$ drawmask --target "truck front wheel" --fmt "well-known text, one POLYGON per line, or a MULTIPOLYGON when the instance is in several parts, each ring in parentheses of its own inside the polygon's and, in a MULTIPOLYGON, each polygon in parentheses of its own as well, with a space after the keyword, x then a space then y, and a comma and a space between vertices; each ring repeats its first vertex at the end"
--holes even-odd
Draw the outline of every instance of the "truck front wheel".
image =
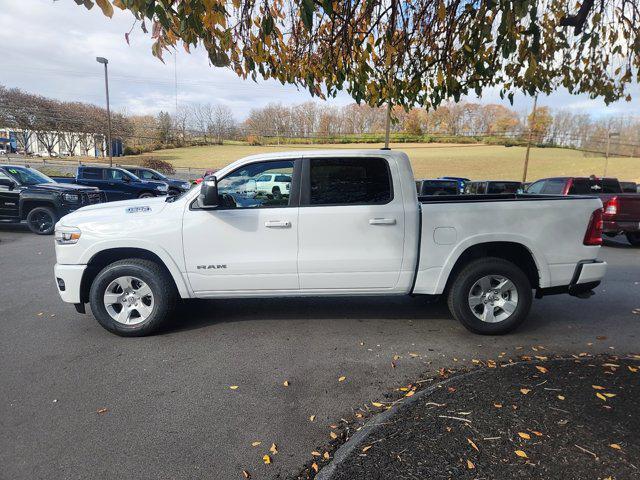
POLYGON ((530 281, 524 272, 512 262, 500 258, 488 257, 473 261, 458 273, 451 286, 448 297, 448 304, 451 314, 469 330, 475 333, 489 335, 498 335, 507 333, 518 327, 526 318, 530 309, 532 301, 532 289, 530 281))
POLYGON ((92 283, 89 296, 91 308, 94 316, 103 327, 111 332, 121 336, 145 336, 157 331, 171 315, 176 301, 176 290, 172 280, 166 271, 157 264, 148 260, 132 258, 112 263, 99 272, 92 283))
POLYGON ((29 212, 26 218, 27 225, 32 232, 41 235, 51 235, 54 231, 55 224, 57 221, 57 217, 55 211, 48 207, 36 207, 29 212))

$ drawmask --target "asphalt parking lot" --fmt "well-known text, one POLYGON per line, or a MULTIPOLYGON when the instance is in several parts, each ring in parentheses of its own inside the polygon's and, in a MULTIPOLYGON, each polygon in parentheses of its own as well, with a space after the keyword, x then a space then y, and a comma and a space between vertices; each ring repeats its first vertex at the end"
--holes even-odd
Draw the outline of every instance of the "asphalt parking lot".
POLYGON ((0 460, 0 478, 14 479, 57 478, 241 479, 244 469, 254 478, 286 478, 297 473, 315 448, 329 441, 329 425, 365 402, 380 400, 383 393, 443 366, 470 364, 469 360, 515 356, 534 347, 549 354, 638 352, 640 343, 640 315, 632 312, 640 307, 640 252, 619 239, 608 241, 600 256, 609 262, 609 271, 596 296, 586 301, 562 295, 535 301, 529 320, 517 333, 502 337, 482 337, 471 334, 449 316, 444 304, 427 304, 422 298, 294 299, 192 301, 179 308, 172 328, 161 335, 145 338, 119 338, 102 329, 90 315, 80 315, 60 301, 53 280, 53 237, 38 237, 24 230, 1 228, 0 233, 0 460), (271 465, 265 465, 261 459, 273 442, 278 446, 271 465))

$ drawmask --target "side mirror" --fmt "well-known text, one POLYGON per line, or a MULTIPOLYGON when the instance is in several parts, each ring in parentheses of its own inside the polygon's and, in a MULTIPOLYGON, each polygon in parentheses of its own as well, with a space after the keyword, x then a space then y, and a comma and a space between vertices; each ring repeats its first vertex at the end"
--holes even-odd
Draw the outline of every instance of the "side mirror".
POLYGON ((203 180, 201 184, 201 189, 200 193, 198 197, 198 207, 205 209, 212 209, 217 207, 219 203, 219 197, 217 185, 217 178, 212 175, 207 175, 203 180))
POLYGON ((2 178, 4 179, 0 179, 0 186, 4 186, 8 188, 8 190, 13 190, 15 186, 15 182, 10 179, 2 178))

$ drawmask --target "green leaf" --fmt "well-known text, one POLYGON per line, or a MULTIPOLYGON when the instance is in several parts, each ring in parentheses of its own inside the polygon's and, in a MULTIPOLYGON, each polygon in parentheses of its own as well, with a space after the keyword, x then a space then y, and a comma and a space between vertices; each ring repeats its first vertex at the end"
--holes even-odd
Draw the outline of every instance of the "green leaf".
POLYGON ((315 6, 313 0, 302 0, 302 4, 301 13, 302 20, 305 26, 309 30, 311 30, 313 25, 313 15, 315 10, 315 6))

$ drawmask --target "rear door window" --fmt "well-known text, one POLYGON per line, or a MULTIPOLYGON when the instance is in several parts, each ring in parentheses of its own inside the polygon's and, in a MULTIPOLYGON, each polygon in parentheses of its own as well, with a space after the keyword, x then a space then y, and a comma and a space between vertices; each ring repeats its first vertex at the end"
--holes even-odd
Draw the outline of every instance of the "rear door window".
POLYGON ((95 180, 102 180, 103 178, 103 169, 97 168, 83 168, 81 178, 95 180))
POLYGON ((590 182, 587 178, 577 178, 573 180, 568 192, 569 195, 586 195, 594 193, 591 189, 590 182))
POLYGON ((389 167, 386 160, 382 158, 311 158, 310 163, 310 184, 309 205, 353 205, 384 204, 390 202, 393 196, 389 167))
POLYGON ((565 183, 565 179, 552 179, 547 181, 544 187, 540 193, 547 194, 557 194, 555 195, 562 194, 564 191, 565 183))

